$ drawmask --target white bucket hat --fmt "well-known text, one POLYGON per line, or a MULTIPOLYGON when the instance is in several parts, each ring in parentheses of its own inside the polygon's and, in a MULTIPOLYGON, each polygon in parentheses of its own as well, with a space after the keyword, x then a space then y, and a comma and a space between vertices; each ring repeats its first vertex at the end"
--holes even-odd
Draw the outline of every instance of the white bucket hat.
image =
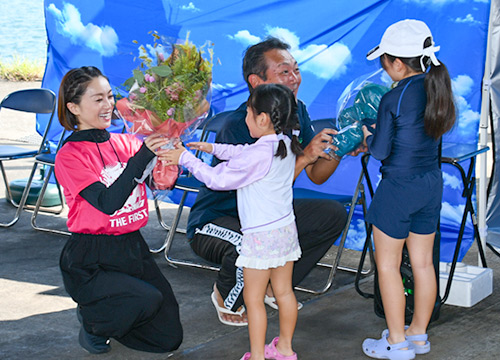
POLYGON ((387 28, 383 35, 379 45, 372 49, 366 56, 368 60, 373 60, 384 54, 405 58, 411 58, 421 56, 420 61, 423 73, 427 70, 423 60, 424 57, 429 57, 435 66, 439 66, 440 64, 435 55, 435 52, 439 51, 440 47, 435 45, 432 36, 431 32, 427 25, 422 21, 410 19, 406 19, 393 24, 387 28), (424 42, 429 36, 431 39, 431 46, 424 48, 424 42))

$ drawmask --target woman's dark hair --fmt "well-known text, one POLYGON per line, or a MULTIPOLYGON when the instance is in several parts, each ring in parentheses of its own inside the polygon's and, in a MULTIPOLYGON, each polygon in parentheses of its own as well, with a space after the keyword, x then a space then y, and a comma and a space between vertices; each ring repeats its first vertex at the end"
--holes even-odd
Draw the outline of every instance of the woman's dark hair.
MULTIPOLYGON (((451 129, 455 123, 456 117, 456 111, 453 96, 450 77, 447 68, 441 61, 439 66, 433 65, 429 57, 425 56, 422 60, 422 62, 428 71, 426 75, 424 84, 427 96, 427 103, 424 116, 424 125, 427 134, 435 139, 439 139, 442 135, 451 129)), ((404 58, 398 57, 402 62, 416 72, 422 72, 421 56, 410 58, 404 58)), ((383 64, 383 56, 392 63, 397 58, 388 54, 384 54, 380 59, 383 64)), ((428 47, 432 45, 432 40, 429 36, 424 43, 424 48, 428 47)))
MULTIPOLYGON (((293 134, 293 130, 300 130, 300 125, 297 113, 297 103, 293 92, 286 86, 279 84, 264 84, 256 87, 250 95, 247 102, 247 106, 251 108, 254 114, 257 115, 264 113, 268 114, 275 130, 276 134, 282 133, 291 137, 291 150, 296 155, 300 155, 303 151, 297 135, 293 134)), ((275 155, 284 158, 288 155, 284 140, 280 140, 278 148, 275 155)))
POLYGON ((67 104, 70 103, 79 104, 83 95, 86 91, 89 84, 92 80, 98 77, 105 77, 98 68, 91 66, 85 66, 73 69, 68 71, 63 78, 60 85, 58 97, 58 118, 61 125, 66 129, 72 131, 77 129, 78 125, 78 121, 75 115, 67 108, 67 104))
POLYGON ((260 77, 264 81, 268 80, 267 79, 266 73, 268 68, 265 56, 264 54, 268 51, 276 49, 283 50, 289 50, 290 46, 286 43, 275 37, 268 37, 263 41, 247 48, 243 60, 243 76, 248 86, 250 93, 253 89, 248 79, 250 75, 254 74, 260 77))

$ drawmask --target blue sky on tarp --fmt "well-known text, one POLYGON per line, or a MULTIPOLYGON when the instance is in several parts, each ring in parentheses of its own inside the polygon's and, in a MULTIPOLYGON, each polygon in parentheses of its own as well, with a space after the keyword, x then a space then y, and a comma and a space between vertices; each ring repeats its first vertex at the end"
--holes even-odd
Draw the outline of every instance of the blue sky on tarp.
MULTIPOLYGON (((214 56, 212 106, 216 112, 233 109, 246 100, 248 93, 241 71, 241 59, 246 48, 270 35, 280 37, 291 45, 291 53, 298 60, 302 75, 302 83, 298 95, 307 105, 312 119, 335 118, 337 114, 337 101, 347 85, 355 79, 374 72, 380 67, 379 62, 366 60, 365 54, 378 43, 385 29, 392 23, 407 18, 421 19, 427 23, 433 34, 435 43, 442 47, 437 55, 449 68, 460 120, 454 130, 445 136, 445 141, 469 143, 477 143, 480 112, 481 85, 486 48, 489 6, 488 0, 423 0, 305 1, 296 0, 278 1, 252 0, 185 1, 149 0, 145 2, 124 0, 64 1, 46 0, 45 5, 46 23, 49 41, 48 60, 43 85, 57 92, 61 78, 69 69, 85 65, 96 65, 108 76, 113 87, 119 87, 139 64, 136 58, 139 54, 138 44, 152 44, 152 37, 148 33, 154 29, 172 41, 185 39, 189 31, 189 39, 196 45, 213 44, 214 56)), ((348 178, 335 176, 320 189, 323 191, 353 191, 349 187, 358 175, 359 159, 349 159, 343 166, 349 166, 348 178)), ((462 201, 453 195, 445 195, 442 221, 453 223, 462 201)), ((458 175, 445 169, 445 193, 454 192, 460 181, 458 175)), ((382 83, 390 79, 386 76, 378 80, 382 83)), ((304 179, 305 186, 312 186, 304 179)))

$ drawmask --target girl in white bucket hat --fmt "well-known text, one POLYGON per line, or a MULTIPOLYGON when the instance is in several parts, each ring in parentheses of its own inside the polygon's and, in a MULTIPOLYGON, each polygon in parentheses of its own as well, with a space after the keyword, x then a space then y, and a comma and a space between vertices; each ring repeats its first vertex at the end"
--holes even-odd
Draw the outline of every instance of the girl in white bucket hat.
POLYGON ((385 32, 379 45, 367 54, 368 61, 379 58, 383 68, 397 85, 381 99, 375 128, 363 127, 366 145, 371 155, 382 162, 381 171, 382 177, 365 220, 373 225, 376 260, 380 290, 388 329, 383 331, 381 339, 366 339, 362 346, 364 353, 369 357, 381 359, 413 359, 415 355, 430 352, 430 345, 426 331, 436 302, 437 286, 433 260, 433 247, 441 206, 443 181, 438 158, 438 148, 441 136, 453 127, 455 120, 455 110, 451 88, 451 81, 446 67, 434 56, 439 49, 434 43, 431 32, 424 22, 416 20, 404 20, 391 25, 385 32), (411 324, 405 327, 405 295, 400 270, 403 247, 405 243, 409 252, 414 278, 414 311, 411 324))

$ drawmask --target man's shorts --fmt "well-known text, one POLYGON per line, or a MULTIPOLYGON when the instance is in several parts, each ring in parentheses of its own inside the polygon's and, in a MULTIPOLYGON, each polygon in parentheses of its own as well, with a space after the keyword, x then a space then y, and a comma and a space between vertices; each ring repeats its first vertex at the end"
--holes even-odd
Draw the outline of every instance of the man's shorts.
POLYGON ((418 234, 430 234, 436 231, 440 214, 443 189, 442 171, 438 169, 420 174, 403 177, 382 179, 377 189, 367 214, 366 221, 372 224, 390 237, 401 239, 407 238, 410 232, 418 234))

